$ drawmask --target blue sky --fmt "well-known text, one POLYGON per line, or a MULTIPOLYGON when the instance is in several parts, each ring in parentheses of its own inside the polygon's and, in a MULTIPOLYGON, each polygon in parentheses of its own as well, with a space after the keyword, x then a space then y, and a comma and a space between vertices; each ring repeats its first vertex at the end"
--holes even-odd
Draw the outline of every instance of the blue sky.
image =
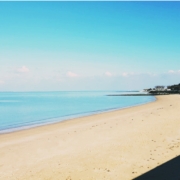
POLYGON ((23 91, 52 90, 126 90, 141 89, 158 85, 167 85, 176 83, 180 83, 180 2, 0 2, 0 91, 23 91))

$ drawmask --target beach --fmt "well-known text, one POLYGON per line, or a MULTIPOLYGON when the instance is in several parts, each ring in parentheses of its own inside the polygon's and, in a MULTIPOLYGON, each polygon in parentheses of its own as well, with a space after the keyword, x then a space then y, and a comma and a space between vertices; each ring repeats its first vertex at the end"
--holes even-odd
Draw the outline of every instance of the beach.
POLYGON ((117 179, 124 180, 133 179, 153 169, 178 156, 180 152, 180 95, 162 95, 156 97, 158 100, 142 105, 113 111, 65 121, 58 123, 0 135, 0 180, 51 180, 102 180, 100 179, 113 180, 117 179))

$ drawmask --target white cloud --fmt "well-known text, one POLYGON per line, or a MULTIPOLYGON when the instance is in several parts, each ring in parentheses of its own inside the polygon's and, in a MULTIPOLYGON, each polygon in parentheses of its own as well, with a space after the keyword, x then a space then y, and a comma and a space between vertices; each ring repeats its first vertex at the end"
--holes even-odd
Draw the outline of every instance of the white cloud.
POLYGON ((112 75, 113 74, 107 71, 106 73, 105 71, 105 75, 111 77, 112 75))
POLYGON ((22 66, 22 67, 17 69, 17 72, 22 73, 28 73, 30 71, 29 68, 25 67, 27 66, 22 66))
POLYGON ((125 72, 123 73, 122 74, 123 77, 127 77, 128 75, 129 74, 125 72))
POLYGON ((168 73, 175 73, 175 71, 173 70, 169 70, 168 73))
POLYGON ((69 71, 65 74, 69 77, 73 77, 71 78, 78 77, 78 75, 77 74, 70 71, 69 71))
POLYGON ((144 76, 150 76, 151 77, 158 76, 158 74, 154 73, 148 73, 150 72, 145 73, 141 73, 129 72, 123 72, 123 74, 122 72, 120 76, 125 77, 133 77, 137 76, 135 77, 144 76))
POLYGON ((168 74, 180 74, 180 70, 170 70, 169 69, 168 74))

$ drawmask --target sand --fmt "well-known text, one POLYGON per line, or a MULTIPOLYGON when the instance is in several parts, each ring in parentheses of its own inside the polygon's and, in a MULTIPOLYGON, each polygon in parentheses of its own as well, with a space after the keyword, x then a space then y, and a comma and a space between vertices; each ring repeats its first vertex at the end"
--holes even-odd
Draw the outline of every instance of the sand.
POLYGON ((127 180, 132 179, 170 160, 179 155, 180 151, 180 95, 170 95, 166 96, 157 96, 157 101, 142 105, 121 110, 118 110, 62 122, 57 124, 49 125, 7 134, 0 135, 0 179, 3 180, 99 180, 103 179, 110 180, 127 180))

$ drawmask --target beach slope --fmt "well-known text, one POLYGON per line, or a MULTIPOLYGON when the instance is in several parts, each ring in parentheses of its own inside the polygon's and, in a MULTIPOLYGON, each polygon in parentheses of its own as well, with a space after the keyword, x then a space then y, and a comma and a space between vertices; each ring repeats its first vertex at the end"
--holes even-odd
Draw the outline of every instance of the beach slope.
POLYGON ((99 114, 58 123, 12 133, 0 135, 0 179, 3 180, 55 180, 99 180, 103 179, 114 180, 116 179, 127 180, 135 178, 157 167, 174 158, 180 154, 180 95, 157 96, 157 101, 142 105, 125 109, 99 114))

